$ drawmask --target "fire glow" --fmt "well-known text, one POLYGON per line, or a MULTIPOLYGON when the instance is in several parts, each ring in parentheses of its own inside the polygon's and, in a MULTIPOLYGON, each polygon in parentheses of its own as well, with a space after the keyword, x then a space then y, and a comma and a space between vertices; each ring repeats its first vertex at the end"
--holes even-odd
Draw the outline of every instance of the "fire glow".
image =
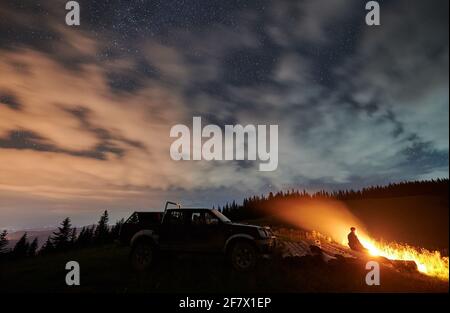
POLYGON ((413 247, 405 244, 391 243, 385 243, 376 241, 364 235, 359 238, 364 247, 367 248, 372 256, 378 256, 393 260, 413 261, 417 264, 417 269, 422 273, 426 275, 435 277, 446 280, 449 280, 449 257, 442 257, 440 251, 430 251, 426 249, 413 247))
POLYGON ((326 199, 314 198, 309 200, 281 201, 266 210, 275 216, 285 221, 302 229, 309 230, 313 230, 330 237, 336 242, 348 247, 347 235, 351 226, 357 227, 359 239, 363 246, 368 249, 370 254, 375 257, 383 257, 390 260, 407 261, 415 261, 418 271, 426 275, 449 281, 449 257, 443 257, 439 251, 431 251, 421 248, 413 247, 407 244, 391 243, 387 243, 375 240, 370 237, 364 226, 348 209, 344 203, 326 199))

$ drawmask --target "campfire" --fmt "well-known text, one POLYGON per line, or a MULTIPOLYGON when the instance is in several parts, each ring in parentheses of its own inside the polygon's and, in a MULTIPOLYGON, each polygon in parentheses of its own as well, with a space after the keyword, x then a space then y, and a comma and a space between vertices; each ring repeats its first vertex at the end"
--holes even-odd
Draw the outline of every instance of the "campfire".
POLYGON ((365 235, 361 235, 359 239, 366 249, 367 248, 372 256, 377 256, 384 257, 390 260, 413 261, 416 263, 418 271, 426 275, 446 280, 449 280, 449 257, 443 257, 439 251, 430 251, 426 249, 414 247, 405 244, 380 242, 372 239, 365 235))

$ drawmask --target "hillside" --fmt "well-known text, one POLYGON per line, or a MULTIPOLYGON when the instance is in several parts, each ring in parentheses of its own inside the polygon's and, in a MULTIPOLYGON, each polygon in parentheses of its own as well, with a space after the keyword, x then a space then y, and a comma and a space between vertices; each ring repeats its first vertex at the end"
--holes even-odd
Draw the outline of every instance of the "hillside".
POLYGON ((143 274, 138 274, 132 271, 128 263, 128 248, 113 245, 71 251, 65 254, 55 254, 17 261, 13 266, 7 263, 0 267, 0 292, 101 292, 127 293, 144 292, 187 292, 191 293, 200 292, 207 293, 224 292, 232 293, 241 292, 448 292, 448 283, 421 275, 400 273, 388 268, 384 269, 381 286, 368 286, 363 282, 366 272, 363 265, 357 262, 331 265, 306 260, 284 259, 263 260, 254 271, 247 273, 234 272, 224 262, 222 258, 213 256, 188 256, 183 255, 164 259, 152 270, 143 274), (69 287, 65 285, 65 263, 70 260, 78 260, 81 268, 81 286, 69 287))
MULTIPOLYGON (((346 237, 349 226, 356 226, 369 232, 373 239, 382 239, 410 245, 431 250, 439 250, 444 256, 448 256, 449 207, 448 197, 448 180, 434 182, 416 182, 378 187, 357 191, 308 193, 292 191, 248 198, 240 206, 235 203, 219 209, 234 221, 270 226, 276 231, 281 243, 272 258, 261 260, 256 269, 248 273, 238 273, 232 270, 221 256, 190 256, 181 254, 176 256, 165 256, 148 272, 139 274, 131 270, 128 261, 129 248, 114 244, 106 244, 92 241, 87 245, 75 245, 65 253, 57 252, 19 259, 6 259, 0 263, 0 292, 115 292, 122 293, 145 292, 374 292, 448 292, 448 281, 429 276, 430 271, 405 270, 397 265, 408 259, 391 258, 386 262, 387 255, 377 254, 383 265, 381 286, 368 286, 364 283, 366 258, 351 256, 343 259, 336 254, 349 254, 349 249, 339 240, 346 237), (80 263, 82 284, 78 287, 67 287, 64 282, 66 261, 75 260, 80 263), (334 260, 327 262, 313 254, 311 244, 319 247, 334 260)), ((37 236, 45 240, 52 230, 28 231, 29 237, 37 236)), ((438 268, 433 263, 436 258, 430 258, 426 269, 438 268)), ((10 235, 11 240, 17 240, 24 232, 17 232, 10 235)), ((112 227, 110 243, 117 238, 118 230, 113 234, 112 227)), ((438 257, 439 261, 445 260, 448 274, 448 258, 438 257)))

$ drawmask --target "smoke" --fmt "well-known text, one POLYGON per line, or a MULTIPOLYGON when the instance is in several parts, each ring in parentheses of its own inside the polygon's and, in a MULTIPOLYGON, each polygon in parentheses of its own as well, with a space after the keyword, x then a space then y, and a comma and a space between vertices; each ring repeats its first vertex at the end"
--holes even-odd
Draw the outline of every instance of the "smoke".
POLYGON ((329 236, 334 240, 341 243, 345 240, 351 226, 356 227, 359 234, 363 234, 367 235, 368 233, 363 223, 351 213, 344 203, 334 200, 316 198, 316 199, 280 200, 275 202, 267 209, 268 213, 273 215, 279 219, 300 228, 311 231, 313 230, 329 236))

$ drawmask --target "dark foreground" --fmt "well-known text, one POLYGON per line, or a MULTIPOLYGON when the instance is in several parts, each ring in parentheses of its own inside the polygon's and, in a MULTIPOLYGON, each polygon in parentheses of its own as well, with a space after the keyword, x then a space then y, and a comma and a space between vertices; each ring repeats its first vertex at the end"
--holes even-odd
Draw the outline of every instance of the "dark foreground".
POLYGON ((275 258, 271 260, 262 260, 254 271, 247 273, 238 273, 229 268, 222 258, 215 256, 181 256, 162 259, 153 270, 139 274, 135 273, 128 264, 128 248, 115 245, 71 251, 65 254, 57 254, 16 261, 9 261, 0 264, 0 292, 90 292, 134 293, 138 292, 175 293, 196 292, 209 293, 292 292, 296 293, 303 292, 448 292, 448 282, 438 280, 418 274, 405 274, 386 268, 381 269, 381 286, 366 286, 365 281, 366 271, 363 264, 358 262, 334 264, 330 265, 308 259, 298 260, 294 259, 286 260, 275 258), (78 261, 81 269, 81 285, 69 287, 65 283, 65 263, 72 260, 78 261))

